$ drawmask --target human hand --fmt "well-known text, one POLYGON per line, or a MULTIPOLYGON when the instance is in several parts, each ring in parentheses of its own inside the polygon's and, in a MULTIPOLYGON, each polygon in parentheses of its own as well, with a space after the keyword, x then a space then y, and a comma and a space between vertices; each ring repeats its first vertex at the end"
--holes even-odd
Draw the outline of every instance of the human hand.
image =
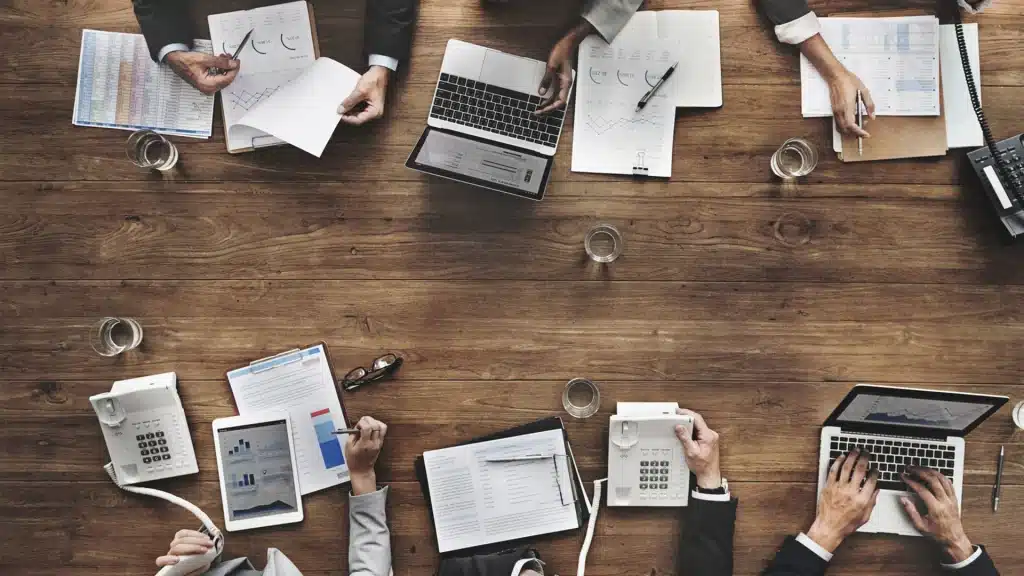
POLYGON ((902 497, 901 502, 906 512, 916 529, 937 543, 954 563, 959 563, 969 558, 974 553, 974 548, 964 531, 960 517, 958 504, 953 486, 947 477, 932 469, 917 467, 909 467, 902 475, 903 480, 924 504, 926 511, 923 517, 910 497, 902 497))
MULTIPOLYGON (((180 556, 206 554, 214 545, 213 539, 203 533, 192 530, 179 530, 170 544, 169 550, 166 555, 161 556, 156 559, 156 565, 161 568, 178 564, 180 556)), ((206 572, 211 565, 207 565, 195 571, 191 572, 186 576, 195 576, 206 572)))
POLYGON ((387 425, 369 416, 363 416, 355 426, 359 430, 359 434, 349 434, 344 448, 345 456, 351 478, 353 494, 358 495, 376 491, 376 478, 374 468, 387 432, 387 425))
POLYGON ((844 539, 868 522, 880 492, 877 488, 878 472, 874 469, 868 470, 869 462, 869 455, 855 450, 837 458, 831 466, 825 486, 818 501, 816 518, 806 535, 830 552, 834 551, 844 539))
POLYGON ((174 51, 166 55, 164 60, 171 69, 180 77, 204 94, 211 95, 229 85, 236 77, 240 69, 240 60, 234 60, 227 53, 216 56, 194 51, 174 51))
POLYGON ((689 434, 684 426, 678 424, 675 428, 676 436, 681 441, 688 466, 695 475, 698 486, 705 489, 714 489, 722 487, 722 478, 720 470, 719 441, 719 434, 710 429, 701 415, 690 410, 677 408, 677 414, 691 416, 693 420, 693 435, 689 434))
POLYGON ((340 120, 349 125, 361 125, 381 117, 384 113, 387 88, 391 70, 385 67, 374 64, 361 77, 353 91, 341 104, 338 109, 338 113, 342 115, 340 120))
POLYGON ((871 137, 867 131, 859 127, 856 120, 857 108, 857 91, 861 91, 861 96, 869 117, 874 118, 875 106, 868 89, 858 77, 844 67, 840 66, 840 70, 834 75, 826 78, 829 87, 831 106, 838 130, 843 133, 863 137, 871 137))
POLYGON ((542 115, 565 107, 568 102, 573 78, 573 59, 579 44, 587 35, 594 31, 593 27, 587 20, 583 20, 557 42, 550 52, 545 73, 541 81, 538 92, 544 99, 535 114, 542 115))

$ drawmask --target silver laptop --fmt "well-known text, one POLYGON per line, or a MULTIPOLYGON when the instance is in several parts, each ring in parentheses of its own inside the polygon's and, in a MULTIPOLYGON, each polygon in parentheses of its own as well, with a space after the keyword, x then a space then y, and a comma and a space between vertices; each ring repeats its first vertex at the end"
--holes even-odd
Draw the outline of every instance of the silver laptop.
POLYGON ((564 121, 564 108, 541 117, 534 114, 545 99, 537 92, 547 65, 543 62, 452 39, 447 44, 426 128, 406 163, 408 167, 418 171, 534 200, 542 199, 564 121))
POLYGON ((962 503, 963 472, 965 445, 964 436, 1007 402, 1008 397, 905 388, 863 385, 856 385, 825 422, 821 435, 818 481, 818 497, 824 487, 830 466, 838 456, 856 448, 866 449, 871 455, 871 466, 879 471, 879 497, 869 522, 860 528, 859 532, 920 535, 904 512, 899 499, 909 490, 899 477, 904 468, 912 465, 936 469, 952 481, 958 503, 962 503))

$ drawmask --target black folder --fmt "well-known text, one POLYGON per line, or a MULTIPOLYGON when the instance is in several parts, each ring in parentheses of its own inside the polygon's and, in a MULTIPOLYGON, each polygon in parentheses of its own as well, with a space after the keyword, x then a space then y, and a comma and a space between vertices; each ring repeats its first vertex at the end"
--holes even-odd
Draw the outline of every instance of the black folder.
MULTIPOLYGON (((589 510, 585 503, 587 496, 585 492, 581 494, 582 480, 578 473, 578 468, 572 456, 567 433, 560 417, 549 417, 489 435, 473 439, 456 445, 460 446, 519 436, 551 430, 561 430, 566 444, 566 452, 570 460, 569 472, 575 507, 580 528, 585 527, 589 519, 589 510)), ((527 541, 539 537, 551 536, 549 533, 523 540, 495 543, 482 546, 450 551, 441 555, 443 557, 461 557, 495 553, 522 545, 527 541)), ((415 460, 415 472, 425 499, 433 528, 434 524, 427 473, 423 456, 421 455, 415 460)), ((434 542, 437 547, 436 529, 433 529, 434 542)))

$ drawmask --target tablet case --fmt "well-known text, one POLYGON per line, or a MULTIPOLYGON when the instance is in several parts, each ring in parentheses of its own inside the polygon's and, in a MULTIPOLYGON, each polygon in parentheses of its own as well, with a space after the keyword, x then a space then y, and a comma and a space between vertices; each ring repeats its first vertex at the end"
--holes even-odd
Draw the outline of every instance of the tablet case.
MULTIPOLYGON (((546 418, 457 444, 461 446, 551 430, 561 430, 567 447, 567 454, 571 454, 568 436, 561 418, 557 416, 546 418)), ((441 554, 441 558, 454 557, 463 557, 481 554, 493 554, 534 541, 541 537, 549 537, 556 533, 551 533, 514 541, 500 542, 483 546, 456 550, 441 554)), ((429 490, 429 482, 426 471, 424 459, 422 455, 415 460, 415 473, 425 500, 430 518, 435 547, 437 547, 436 533, 429 490)), ((578 468, 573 461, 570 472, 579 528, 583 528, 589 519, 589 514, 583 503, 587 495, 578 493, 582 480, 578 473, 578 468)))

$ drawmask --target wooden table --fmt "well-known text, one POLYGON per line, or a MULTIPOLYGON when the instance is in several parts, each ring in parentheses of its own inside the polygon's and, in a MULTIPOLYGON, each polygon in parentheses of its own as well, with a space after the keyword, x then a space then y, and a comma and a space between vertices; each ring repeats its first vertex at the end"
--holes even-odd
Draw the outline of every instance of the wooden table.
MULTIPOLYGON (((854 382, 891 383, 1022 396, 1024 265, 1020 248, 1005 247, 961 150, 941 159, 844 166, 829 151, 829 122, 800 119, 797 52, 778 46, 748 0, 652 1, 650 7, 720 9, 725 107, 679 112, 672 180, 647 182, 570 172, 571 114, 546 199, 538 204, 428 179, 402 167, 423 126, 445 43, 455 37, 542 59, 578 10, 576 4, 532 0, 484 10, 477 0, 423 0, 412 56, 390 94, 386 119, 362 130, 339 129, 321 160, 287 147, 238 156, 225 153, 220 119, 211 142, 178 139, 182 169, 167 178, 135 170, 123 157, 124 132, 71 126, 81 28, 138 31, 128 0, 6 0, 0 11, 0 330, 0 572, 14 575, 147 574, 176 529, 197 524, 183 509, 118 491, 104 476, 105 449, 87 396, 107 390, 115 379, 175 370, 202 472, 163 484, 221 519, 209 422, 235 412, 224 370, 297 344, 325 338, 342 373, 388 350, 407 357, 398 378, 346 396, 352 415, 373 414, 392 425, 378 475, 392 487, 389 510, 396 575, 428 575, 436 564, 428 517, 411 465, 422 451, 561 412, 561 387, 573 376, 589 376, 601 386, 602 410, 595 418, 567 423, 586 480, 605 476, 605 423, 617 400, 676 400, 703 413, 724 438, 724 471, 741 503, 735 539, 737 575, 758 574, 785 535, 805 529, 813 518, 819 425, 854 382), (102 359, 89 350, 87 326, 108 313, 137 317, 146 329, 142 349, 120 358, 102 359), (805 182, 785 188, 770 176, 769 156, 783 139, 808 136, 823 154, 818 170, 805 182), (628 243, 623 257, 603 272, 586 264, 582 246, 584 231, 600 220, 618 225, 628 243)), ((1024 565, 1024 445, 1013 431, 1007 406, 969 437, 964 502, 968 535, 987 546, 1006 575, 1024 565), (1001 512, 992 514, 990 498, 999 444, 1008 447, 1001 512)), ((265 547, 279 546, 309 575, 345 573, 348 536, 346 496, 335 489, 306 498, 306 521, 298 526, 229 535, 227 551, 263 562, 265 547)), ((596 576, 675 573, 676 511, 626 510, 603 512, 588 572, 596 576)), ((1022 131, 1024 0, 999 0, 980 22, 984 103, 999 138, 1022 131)), ((933 572, 928 546, 921 540, 858 536, 839 549, 830 574, 924 574, 933 572)), ((361 69, 362 3, 318 1, 316 8, 322 53, 361 69)), ((553 573, 573 573, 579 534, 539 542, 553 573)), ((870 9, 868 1, 840 0, 814 6, 830 13, 870 9)), ((193 3, 194 17, 247 5, 237 2, 193 3)))

